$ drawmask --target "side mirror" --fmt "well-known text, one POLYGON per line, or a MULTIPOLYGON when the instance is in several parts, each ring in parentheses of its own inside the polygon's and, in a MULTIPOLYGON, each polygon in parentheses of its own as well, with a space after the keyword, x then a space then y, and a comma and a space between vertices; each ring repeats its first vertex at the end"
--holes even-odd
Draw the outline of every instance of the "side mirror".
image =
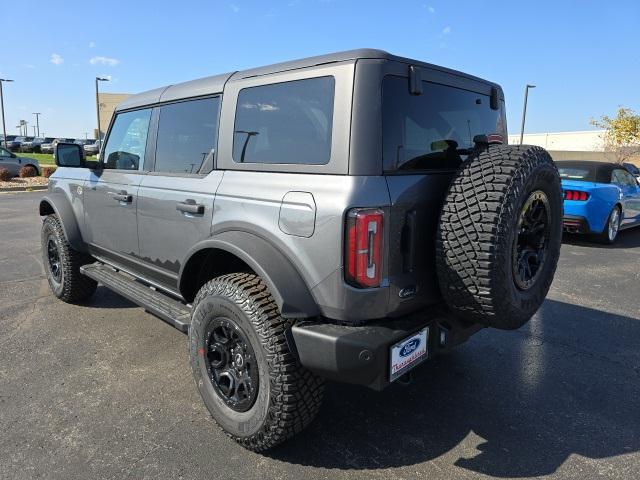
POLYGON ((85 167, 85 159, 83 150, 81 146, 73 143, 63 143, 61 142, 56 145, 54 156, 56 165, 61 167, 80 168, 85 167))
POLYGON ((17 155, 15 153, 11 152, 10 155, 11 158, 17 158, 17 155))

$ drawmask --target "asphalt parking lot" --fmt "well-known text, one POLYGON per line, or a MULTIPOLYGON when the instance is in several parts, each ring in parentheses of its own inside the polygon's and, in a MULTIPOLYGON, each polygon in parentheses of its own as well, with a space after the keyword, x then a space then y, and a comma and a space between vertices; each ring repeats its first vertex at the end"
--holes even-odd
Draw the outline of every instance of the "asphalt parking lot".
POLYGON ((195 478, 256 479, 427 478, 548 477, 565 479, 640 478, 640 229, 621 233, 617 246, 604 247, 566 238, 554 286, 542 308, 530 323, 515 333, 485 329, 452 354, 440 357, 418 370, 415 383, 407 387, 395 385, 381 393, 339 384, 329 384, 324 406, 316 422, 299 437, 264 456, 248 452, 227 439, 211 420, 196 391, 188 365, 186 336, 102 287, 85 306, 68 306, 50 295, 41 267, 37 205, 42 193, 0 194, 0 478, 195 478))

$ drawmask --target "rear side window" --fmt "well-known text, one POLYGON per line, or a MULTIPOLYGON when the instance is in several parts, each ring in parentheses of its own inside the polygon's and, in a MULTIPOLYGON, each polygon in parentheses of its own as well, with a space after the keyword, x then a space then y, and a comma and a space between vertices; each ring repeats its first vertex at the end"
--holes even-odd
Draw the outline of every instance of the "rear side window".
POLYGON ((329 162, 331 155, 331 147, 335 82, 333 77, 315 78, 247 88, 239 91, 234 128, 233 158, 236 163, 297 164, 323 165, 329 162))
POLYGON ((155 171, 159 172, 188 174, 209 173, 212 169, 217 137, 218 123, 219 97, 215 97, 165 105, 160 108, 159 124, 156 144, 155 165, 155 171))
POLYGON ((383 81, 383 153, 385 170, 415 170, 456 168, 466 157, 474 145, 473 138, 477 135, 501 134, 506 140, 506 131, 503 103, 497 111, 490 108, 490 97, 479 93, 430 82, 423 82, 423 93, 419 95, 410 95, 407 78, 395 76, 387 76, 383 81))
POLYGON ((104 152, 104 168, 112 169, 137 170, 144 160, 149 125, 151 113, 151 109, 144 109, 117 114, 107 140, 104 152))

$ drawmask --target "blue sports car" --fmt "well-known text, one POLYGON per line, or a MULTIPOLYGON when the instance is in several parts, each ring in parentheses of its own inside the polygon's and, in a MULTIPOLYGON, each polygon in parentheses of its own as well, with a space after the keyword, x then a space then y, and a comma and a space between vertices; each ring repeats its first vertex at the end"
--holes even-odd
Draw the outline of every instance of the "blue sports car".
POLYGON ((565 232, 590 234, 598 241, 608 244, 614 243, 619 230, 640 225, 640 185, 637 179, 621 165, 605 162, 579 161, 556 161, 561 178, 564 197, 564 228, 565 232))

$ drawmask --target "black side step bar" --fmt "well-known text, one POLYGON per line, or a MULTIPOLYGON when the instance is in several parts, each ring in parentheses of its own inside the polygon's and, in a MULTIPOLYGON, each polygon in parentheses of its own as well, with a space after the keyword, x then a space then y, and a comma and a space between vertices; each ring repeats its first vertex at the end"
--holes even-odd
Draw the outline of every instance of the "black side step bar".
POLYGON ((189 327, 191 310, 189 307, 167 295, 152 289, 136 280, 130 276, 104 264, 97 262, 93 264, 81 266, 80 272, 142 307, 146 310, 183 332, 187 332, 189 327))

